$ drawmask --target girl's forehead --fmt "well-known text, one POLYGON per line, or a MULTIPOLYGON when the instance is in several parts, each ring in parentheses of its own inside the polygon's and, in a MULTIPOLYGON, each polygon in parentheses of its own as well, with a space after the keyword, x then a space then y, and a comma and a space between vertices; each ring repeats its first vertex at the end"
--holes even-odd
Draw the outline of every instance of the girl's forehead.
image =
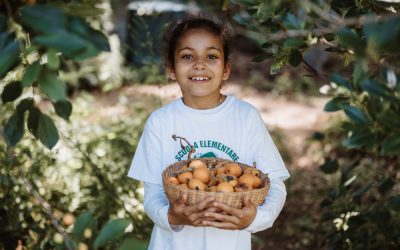
POLYGON ((188 45, 186 44, 200 45, 200 43, 206 43, 210 45, 213 45, 213 47, 221 48, 222 50, 222 42, 219 36, 204 28, 197 28, 195 29, 191 29, 185 32, 179 39, 177 45, 177 49, 181 47, 184 47, 188 45))

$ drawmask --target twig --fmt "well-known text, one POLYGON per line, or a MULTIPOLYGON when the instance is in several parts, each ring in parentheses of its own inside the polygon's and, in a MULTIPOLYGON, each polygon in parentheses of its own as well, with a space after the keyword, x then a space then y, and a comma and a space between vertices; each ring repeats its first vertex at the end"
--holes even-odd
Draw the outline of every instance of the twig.
POLYGON ((183 139, 190 147, 190 151, 188 155, 188 160, 191 161, 191 156, 195 151, 195 149, 194 148, 186 138, 178 136, 174 134, 173 133, 172 138, 176 141, 179 137, 180 141, 180 145, 182 149, 185 149, 185 147, 182 142, 183 139))

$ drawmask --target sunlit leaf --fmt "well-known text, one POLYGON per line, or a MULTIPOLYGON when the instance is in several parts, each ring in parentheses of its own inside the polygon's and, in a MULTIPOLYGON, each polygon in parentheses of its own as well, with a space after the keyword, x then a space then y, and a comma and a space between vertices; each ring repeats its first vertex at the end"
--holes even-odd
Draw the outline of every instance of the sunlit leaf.
POLYGON ((42 70, 38 78, 38 81, 41 88, 48 97, 54 101, 66 100, 66 88, 65 83, 58 78, 55 72, 53 72, 49 70, 42 70))
POLYGON ((22 83, 24 87, 30 86, 32 83, 36 81, 39 75, 41 68, 39 61, 35 61, 35 62, 28 66, 25 71, 24 75, 22 79, 22 83))
POLYGON ((97 249, 105 245, 110 241, 118 239, 124 234, 126 229, 131 222, 129 221, 131 220, 123 219, 119 218, 111 221, 106 224, 101 230, 98 236, 95 240, 94 244, 94 248, 97 249))
POLYGON ((47 57, 48 61, 47 65, 49 69, 56 70, 60 67, 60 60, 55 49, 51 49, 51 48, 47 50, 47 57))
POLYGON ((137 239, 138 238, 132 237, 128 237, 130 238, 125 239, 121 245, 119 246, 117 250, 146 250, 148 245, 148 244, 146 241, 137 239))
POLYGON ((343 105, 348 104, 348 98, 339 96, 332 99, 327 103, 325 104, 324 111, 329 112, 333 112, 341 110, 343 107, 343 105))
POLYGON ((72 236, 76 241, 81 241, 83 238, 84 240, 84 233, 86 229, 91 229, 94 222, 93 217, 93 216, 90 211, 85 211, 78 216, 75 223, 73 227, 72 236))
POLYGON ((336 73, 334 73, 330 75, 330 81, 331 81, 335 83, 339 86, 341 86, 347 88, 349 90, 353 90, 352 84, 348 81, 345 79, 340 75, 336 73))

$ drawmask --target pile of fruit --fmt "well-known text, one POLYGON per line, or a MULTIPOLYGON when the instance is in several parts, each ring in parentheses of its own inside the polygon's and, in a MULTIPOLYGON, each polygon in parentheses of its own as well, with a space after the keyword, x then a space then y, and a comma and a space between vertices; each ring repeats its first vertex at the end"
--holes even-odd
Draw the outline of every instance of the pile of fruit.
POLYGON ((190 163, 179 168, 179 170, 168 175, 166 179, 166 183, 176 185, 185 189, 213 192, 239 192, 250 191, 255 189, 262 188, 262 183, 259 170, 255 166, 242 169, 238 163, 227 161, 212 161, 207 166, 205 162, 199 159, 190 160, 190 163))

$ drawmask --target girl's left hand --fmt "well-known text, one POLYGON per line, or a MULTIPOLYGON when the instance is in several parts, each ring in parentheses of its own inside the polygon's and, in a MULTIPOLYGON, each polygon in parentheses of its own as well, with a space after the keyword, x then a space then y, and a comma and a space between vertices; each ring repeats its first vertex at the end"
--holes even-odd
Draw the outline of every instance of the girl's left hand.
POLYGON ((203 226, 209 226, 222 229, 236 230, 240 230, 245 228, 249 226, 253 221, 256 216, 257 210, 255 205, 253 204, 248 196, 243 198, 244 206, 242 209, 235 208, 220 202, 213 202, 211 205, 210 210, 204 213, 204 220, 202 223, 203 226), (215 210, 220 212, 214 212, 215 210))

